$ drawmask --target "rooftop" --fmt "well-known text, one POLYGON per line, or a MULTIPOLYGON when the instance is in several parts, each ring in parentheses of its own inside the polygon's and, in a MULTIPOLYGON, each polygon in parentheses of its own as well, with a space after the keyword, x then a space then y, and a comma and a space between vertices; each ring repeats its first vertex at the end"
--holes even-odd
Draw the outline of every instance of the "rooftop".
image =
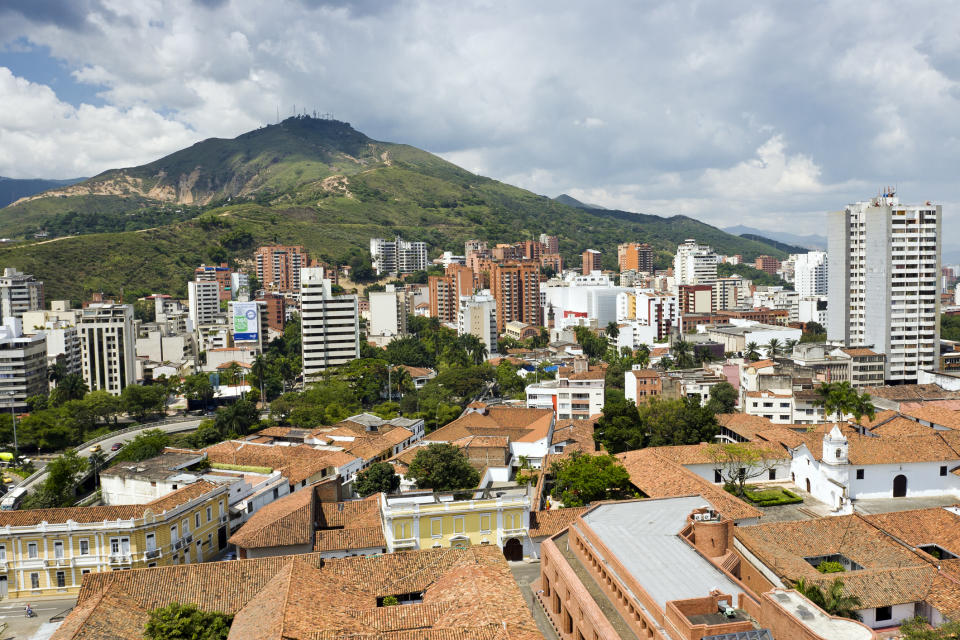
POLYGON ((116 476, 124 479, 133 478, 152 481, 164 480, 172 475, 205 459, 206 455, 202 452, 165 451, 158 456, 137 462, 122 461, 101 472, 100 476, 116 476))

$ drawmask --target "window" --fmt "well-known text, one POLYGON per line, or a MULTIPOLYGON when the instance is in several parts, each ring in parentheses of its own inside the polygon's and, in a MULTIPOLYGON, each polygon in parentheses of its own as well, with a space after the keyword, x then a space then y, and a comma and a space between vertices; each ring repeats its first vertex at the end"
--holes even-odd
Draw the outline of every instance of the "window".
POLYGON ((81 571, 81 575, 85 575, 91 573, 91 569, 82 569, 81 571))
POLYGON ((775 480, 776 478, 776 469, 770 469, 768 475, 768 479, 771 480, 775 480))
POLYGON ((172 525, 170 530, 171 544, 173 544, 177 542, 179 538, 177 525, 172 525))
POLYGON ((279 489, 278 487, 274 487, 272 492, 274 500, 278 499, 279 495, 279 489))
POLYGON ((722 480, 722 475, 720 470, 715 468, 714 473, 714 482, 719 484, 722 480))
POLYGON ((38 558, 38 546, 36 542, 29 542, 28 545, 28 558, 33 559, 38 558))
POLYGON ((61 541, 54 541, 54 557, 57 559, 62 559, 64 556, 64 543, 61 541))
POLYGON ((57 588, 65 588, 65 571, 57 571, 56 574, 57 588))
POLYGON ((442 537, 442 518, 431 518, 431 537, 442 537))
POLYGON ((865 470, 863 469, 857 469, 856 472, 856 479, 860 480, 864 479, 865 475, 865 470))
POLYGON ((90 555, 89 540, 85 539, 81 539, 79 542, 79 555, 84 556, 90 555))
POLYGON ((212 519, 212 507, 208 506, 206 508, 206 519, 209 523, 212 519))
POLYGON ((947 474, 947 466, 940 466, 940 476, 946 476, 947 474))
POLYGON ((181 523, 183 534, 186 537, 190 532, 190 526, 189 519, 184 519, 181 523))
POLYGON ((398 522, 394 524, 395 538, 398 539, 406 539, 411 537, 410 524, 409 522, 398 522))
POLYGON ((481 514, 480 519, 480 527, 481 531, 487 532, 491 531, 491 514, 481 514))
POLYGON ((892 606, 884 606, 882 607, 877 607, 876 612, 875 621, 884 621, 892 619, 892 606))
POLYGON ((6 560, 6 552, 5 545, 0 545, 0 562, 5 562, 6 560))
POLYGON ((39 589, 40 585, 39 584, 39 573, 30 573, 31 587, 33 589, 39 589))
POLYGON ((124 537, 120 538, 111 538, 110 541, 111 555, 128 555, 130 552, 130 545, 128 537, 124 537))
POLYGON ((461 534, 465 532, 465 518, 462 516, 455 516, 454 519, 454 533, 461 534))
POLYGON ((201 526, 201 513, 196 511, 194 520, 195 528, 198 530, 201 526))
POLYGON ((154 533, 147 533, 146 536, 146 551, 154 551, 156 548, 156 539, 154 533))

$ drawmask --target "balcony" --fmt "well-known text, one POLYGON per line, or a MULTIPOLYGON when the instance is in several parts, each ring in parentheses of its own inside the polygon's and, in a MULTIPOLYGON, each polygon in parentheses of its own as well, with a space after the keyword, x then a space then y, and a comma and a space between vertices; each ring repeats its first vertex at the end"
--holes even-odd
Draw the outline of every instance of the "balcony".
POLYGON ((394 540, 394 544, 393 545, 395 549, 417 549, 417 538, 399 538, 394 540))
POLYGON ((47 567, 65 567, 70 566, 71 563, 70 560, 62 557, 58 558, 44 560, 44 565, 47 567))
POLYGON ((144 554, 144 560, 152 560, 158 558, 162 556, 162 550, 158 548, 157 549, 147 550, 144 554))
POLYGON ((128 554, 111 554, 109 557, 109 564, 114 565, 122 565, 131 564, 131 556, 128 554))

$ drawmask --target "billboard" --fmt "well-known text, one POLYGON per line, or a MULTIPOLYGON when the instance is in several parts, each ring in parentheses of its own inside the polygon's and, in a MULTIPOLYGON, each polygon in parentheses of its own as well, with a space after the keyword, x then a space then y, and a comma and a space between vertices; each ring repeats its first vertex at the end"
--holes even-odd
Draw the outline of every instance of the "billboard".
POLYGON ((233 318, 234 342, 259 341, 259 332, 260 328, 259 315, 259 309, 256 302, 235 302, 233 305, 233 318))

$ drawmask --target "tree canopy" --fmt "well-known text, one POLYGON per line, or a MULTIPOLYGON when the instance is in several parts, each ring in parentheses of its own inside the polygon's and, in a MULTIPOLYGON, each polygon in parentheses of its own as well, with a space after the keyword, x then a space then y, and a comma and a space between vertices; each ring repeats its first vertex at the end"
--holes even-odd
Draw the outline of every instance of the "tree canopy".
POLYGON ((462 450, 453 445, 445 443, 434 443, 419 448, 410 464, 407 475, 415 480, 418 488, 439 491, 450 491, 476 488, 480 480, 479 472, 470 464, 462 450))
POLYGON ((583 506, 598 500, 627 498, 634 495, 628 472, 613 456, 604 454, 594 455, 575 452, 569 457, 551 464, 551 472, 554 482, 551 496, 560 500, 567 507, 583 506))
POLYGON ((624 397, 623 392, 612 390, 607 393, 602 417, 598 421, 594 436, 612 454, 652 446, 678 445, 712 441, 719 430, 714 411, 718 405, 703 406, 694 398, 665 399, 655 395, 638 407, 624 397))
POLYGON ((386 462, 378 462, 373 464, 365 470, 357 474, 354 488, 361 497, 366 497, 372 494, 381 492, 388 493, 394 492, 399 488, 400 482, 400 478, 396 474, 392 465, 386 462))
POLYGON ((201 611, 196 605, 173 602, 167 606, 150 611, 148 620, 145 626, 144 637, 148 640, 226 640, 234 615, 218 612, 201 611))

